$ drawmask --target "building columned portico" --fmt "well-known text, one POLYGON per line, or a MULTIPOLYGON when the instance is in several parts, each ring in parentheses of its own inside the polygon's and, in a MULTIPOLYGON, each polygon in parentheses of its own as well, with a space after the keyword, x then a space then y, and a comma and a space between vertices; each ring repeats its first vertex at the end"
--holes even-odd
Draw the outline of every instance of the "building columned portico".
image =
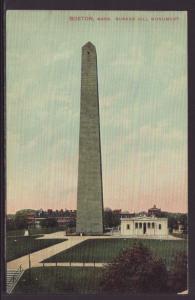
POLYGON ((168 219, 166 218, 158 218, 154 216, 149 217, 147 216, 137 216, 139 217, 125 218, 121 218, 121 235, 138 236, 142 235, 157 236, 168 236, 168 219))

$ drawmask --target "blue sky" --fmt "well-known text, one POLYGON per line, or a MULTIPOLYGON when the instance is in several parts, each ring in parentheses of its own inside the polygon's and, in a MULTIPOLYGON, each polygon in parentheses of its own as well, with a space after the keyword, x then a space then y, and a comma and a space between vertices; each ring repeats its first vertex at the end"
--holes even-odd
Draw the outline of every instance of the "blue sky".
POLYGON ((7 66, 7 106, 6 110, 7 122, 7 211, 12 212, 22 208, 76 208, 80 95, 81 47, 89 40, 96 46, 98 65, 99 97, 100 109, 104 203, 104 207, 119 208, 132 211, 146 209, 155 204, 165 210, 176 211, 187 211, 187 23, 186 12, 139 12, 41 11, 8 11, 6 20, 7 66), (70 21, 69 16, 93 16, 95 21, 70 21), (152 16, 179 17, 177 21, 150 21, 152 16), (135 21, 115 21, 117 16, 135 17, 135 21), (97 16, 109 16, 111 21, 97 21, 97 16), (147 21, 138 21, 139 16, 147 17, 147 21))

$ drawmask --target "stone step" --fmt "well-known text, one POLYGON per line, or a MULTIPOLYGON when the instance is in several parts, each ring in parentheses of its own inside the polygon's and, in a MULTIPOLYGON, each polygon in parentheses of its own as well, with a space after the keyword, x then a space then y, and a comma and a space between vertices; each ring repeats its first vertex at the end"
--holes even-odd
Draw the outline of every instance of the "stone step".
POLYGON ((8 294, 12 294, 11 293, 15 287, 22 275, 24 271, 20 269, 9 269, 7 270, 6 279, 6 290, 8 294))

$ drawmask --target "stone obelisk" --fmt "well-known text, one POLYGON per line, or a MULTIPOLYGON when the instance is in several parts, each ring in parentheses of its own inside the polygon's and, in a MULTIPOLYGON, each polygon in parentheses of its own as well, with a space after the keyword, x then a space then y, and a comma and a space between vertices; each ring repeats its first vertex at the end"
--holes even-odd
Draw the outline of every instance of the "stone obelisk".
POLYGON ((80 118, 79 149, 78 181, 77 194, 77 218, 76 229, 77 233, 92 234, 103 234, 103 193, 102 180, 101 157, 100 129, 99 106, 98 86, 97 65, 97 58, 95 46, 91 42, 87 42, 82 48, 81 84, 80 118))

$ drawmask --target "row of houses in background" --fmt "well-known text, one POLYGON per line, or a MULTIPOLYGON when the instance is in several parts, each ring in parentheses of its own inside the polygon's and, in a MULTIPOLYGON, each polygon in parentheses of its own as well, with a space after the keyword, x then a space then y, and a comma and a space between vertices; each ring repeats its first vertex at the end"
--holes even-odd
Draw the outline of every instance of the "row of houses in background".
MULTIPOLYGON (((50 219, 56 220, 58 226, 61 227, 69 226, 72 227, 76 225, 76 210, 69 210, 65 209, 55 210, 49 209, 45 211, 41 209, 34 212, 31 212, 27 214, 27 224, 30 226, 34 227, 39 228, 44 220, 52 220, 50 219)), ((120 209, 115 209, 117 210, 112 210, 112 212, 113 216, 119 219, 124 218, 128 218, 136 215, 127 211, 123 211, 120 209)))
POLYGON ((62 210, 64 209, 59 210, 55 210, 49 209, 46 211, 45 211, 42 209, 27 214, 27 223, 29 226, 39 228, 45 219, 46 220, 55 220, 58 227, 72 226, 71 227, 75 226, 76 222, 76 210, 62 210))
MULTIPOLYGON (((127 219, 130 219, 138 217, 148 217, 163 218, 167 218, 169 230, 174 233, 179 233, 186 232, 187 224, 187 214, 175 213, 171 213, 162 211, 154 205, 153 207, 148 209, 148 211, 144 211, 137 213, 131 213, 128 211, 122 211, 121 209, 117 209, 113 210, 109 208, 104 208, 104 220, 105 230, 109 230, 113 228, 118 228, 122 223, 128 225, 126 223, 127 219)), ((12 224, 14 219, 16 220, 15 216, 20 212, 20 213, 25 211, 25 219, 28 226, 38 228, 43 226, 43 223, 47 227, 55 226, 64 227, 72 227, 72 228, 76 226, 76 210, 70 210, 66 209, 54 210, 50 209, 44 210, 43 209, 35 210, 25 209, 27 210, 22 210, 16 213, 16 215, 7 215, 7 228, 12 224)), ((150 227, 147 227, 147 231, 149 232, 150 227)), ((142 230, 145 228, 144 222, 142 230)), ((18 228, 17 224, 15 224, 16 229, 18 228)))

